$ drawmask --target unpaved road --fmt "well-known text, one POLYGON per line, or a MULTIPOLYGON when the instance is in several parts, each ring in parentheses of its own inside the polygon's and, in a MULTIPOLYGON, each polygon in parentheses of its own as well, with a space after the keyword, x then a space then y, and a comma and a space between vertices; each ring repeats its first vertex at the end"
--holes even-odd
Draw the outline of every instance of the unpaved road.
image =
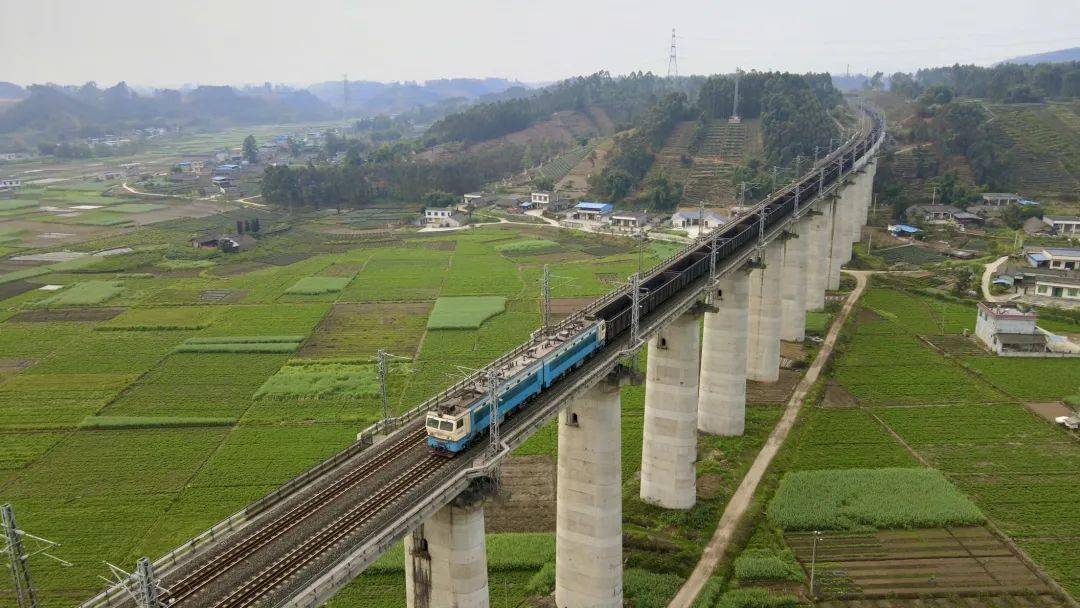
POLYGON ((705 548, 697 566, 667 608, 689 608, 714 572, 720 560, 727 550, 733 534, 751 504, 755 492, 768 467, 784 442, 795 422, 806 395, 818 378, 822 368, 831 356, 841 328, 854 306, 865 290, 869 273, 864 271, 845 271, 854 276, 857 286, 848 296, 840 312, 834 320, 817 356, 806 374, 797 386, 788 403, 781 419, 770 435, 726 507, 714 534, 705 548))

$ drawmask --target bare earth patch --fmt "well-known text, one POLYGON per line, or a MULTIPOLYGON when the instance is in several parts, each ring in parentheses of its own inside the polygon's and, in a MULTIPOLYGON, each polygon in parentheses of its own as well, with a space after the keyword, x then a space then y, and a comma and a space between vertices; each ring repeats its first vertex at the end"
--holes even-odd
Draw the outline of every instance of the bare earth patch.
POLYGON ((795 387, 802 375, 801 370, 781 369, 779 373, 779 381, 768 383, 747 380, 747 403, 768 404, 785 403, 790 397, 795 387))
POLYGON ((504 492, 499 496, 487 499, 485 503, 485 522, 488 532, 550 532, 555 530, 556 498, 556 461, 554 456, 548 455, 510 456, 502 466, 501 476, 504 492))
POLYGON ((829 379, 825 385, 822 405, 825 407, 840 407, 842 408, 858 406, 858 399, 845 387, 834 379, 829 379))
POLYGON ((564 318, 580 310, 593 302, 596 298, 586 297, 580 298, 554 298, 551 300, 552 310, 552 316, 558 319, 564 318))
POLYGON ((1073 413, 1072 409, 1060 402, 1050 402, 1048 403, 1025 403, 1025 406, 1030 410, 1041 417, 1052 422, 1059 416, 1068 416, 1073 413))

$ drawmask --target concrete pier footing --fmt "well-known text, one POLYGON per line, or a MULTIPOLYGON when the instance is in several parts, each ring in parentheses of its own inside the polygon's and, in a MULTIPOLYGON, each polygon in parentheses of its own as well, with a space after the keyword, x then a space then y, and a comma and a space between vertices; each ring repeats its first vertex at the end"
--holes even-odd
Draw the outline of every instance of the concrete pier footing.
POLYGON ((555 601, 557 608, 622 608, 622 565, 620 393, 617 381, 603 380, 574 401, 558 415, 558 467, 556 529, 556 570, 555 601))
POLYGON ((820 213, 809 217, 809 228, 808 232, 809 240, 807 256, 807 278, 805 302, 807 310, 823 310, 825 302, 824 298, 829 276, 830 233, 834 202, 830 200, 823 200, 815 208, 820 213))
POLYGON ((644 502, 671 509, 688 509, 696 503, 696 470, 697 414, 700 358, 700 328, 697 314, 687 313, 672 321, 649 340, 646 380, 640 496, 644 502))
POLYGON ((445 506, 434 514, 419 528, 405 538, 407 608, 434 608, 444 606, 460 608, 487 608, 489 604, 488 579, 486 560, 484 514, 481 502, 462 506, 452 503, 445 506))
POLYGON ((703 432, 725 436, 743 435, 745 418, 750 272, 736 271, 720 279, 710 298, 710 303, 717 308, 717 312, 705 312, 698 401, 698 429, 703 432))
POLYGON ((812 239, 808 218, 804 218, 794 225, 799 238, 789 238, 784 244, 785 248, 783 274, 781 281, 781 316, 780 339, 788 341, 801 342, 805 337, 807 277, 809 251, 812 239))
POLYGON ((750 274, 747 379, 764 382, 773 382, 779 379, 779 361, 780 357, 779 340, 781 316, 781 280, 783 275, 784 253, 784 242, 778 239, 765 246, 763 258, 765 268, 756 268, 750 274))

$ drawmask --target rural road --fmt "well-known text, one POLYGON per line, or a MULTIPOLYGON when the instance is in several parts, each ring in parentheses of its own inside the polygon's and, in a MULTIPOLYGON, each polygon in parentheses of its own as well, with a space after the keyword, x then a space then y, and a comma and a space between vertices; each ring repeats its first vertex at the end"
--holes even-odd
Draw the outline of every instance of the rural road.
POLYGON ((816 358, 796 388, 786 407, 782 418, 770 434, 758 455, 724 510, 716 531, 706 546, 696 567, 667 608, 689 608, 702 590, 726 552, 736 529, 749 508, 756 490, 764 474, 785 440, 796 420, 806 395, 818 378, 823 367, 831 355, 842 327, 854 306, 865 290, 870 272, 862 271, 845 271, 854 276, 857 286, 848 296, 840 312, 834 320, 816 358))
POLYGON ((1008 260, 1008 256, 1003 256, 986 265, 981 280, 981 287, 983 298, 988 301, 993 302, 997 302, 1006 301, 1010 299, 1012 295, 995 296, 990 293, 990 284, 993 273, 1004 263, 1008 260))

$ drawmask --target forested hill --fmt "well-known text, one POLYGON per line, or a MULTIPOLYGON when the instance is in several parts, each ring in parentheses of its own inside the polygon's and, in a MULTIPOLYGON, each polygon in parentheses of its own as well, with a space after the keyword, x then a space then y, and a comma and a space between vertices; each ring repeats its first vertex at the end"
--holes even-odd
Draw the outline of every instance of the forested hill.
POLYGON ((637 120, 667 92, 682 92, 693 99, 703 79, 699 77, 668 79, 648 73, 638 72, 614 78, 608 73, 603 71, 587 76, 567 79, 526 96, 492 103, 481 103, 461 112, 447 116, 434 124, 427 133, 433 143, 452 141, 471 143, 491 139, 526 128, 536 121, 544 119, 559 111, 582 110, 590 106, 602 106, 618 126, 625 128, 637 120))
POLYGON ((0 133, 36 132, 54 136, 93 136, 128 128, 175 124, 215 126, 320 120, 336 116, 332 108, 307 91, 267 87, 248 89, 242 92, 227 86, 202 86, 187 92, 172 90, 159 90, 150 95, 139 95, 122 82, 102 90, 92 83, 77 87, 63 87, 52 85, 32 85, 27 90, 29 95, 0 114, 0 133))

